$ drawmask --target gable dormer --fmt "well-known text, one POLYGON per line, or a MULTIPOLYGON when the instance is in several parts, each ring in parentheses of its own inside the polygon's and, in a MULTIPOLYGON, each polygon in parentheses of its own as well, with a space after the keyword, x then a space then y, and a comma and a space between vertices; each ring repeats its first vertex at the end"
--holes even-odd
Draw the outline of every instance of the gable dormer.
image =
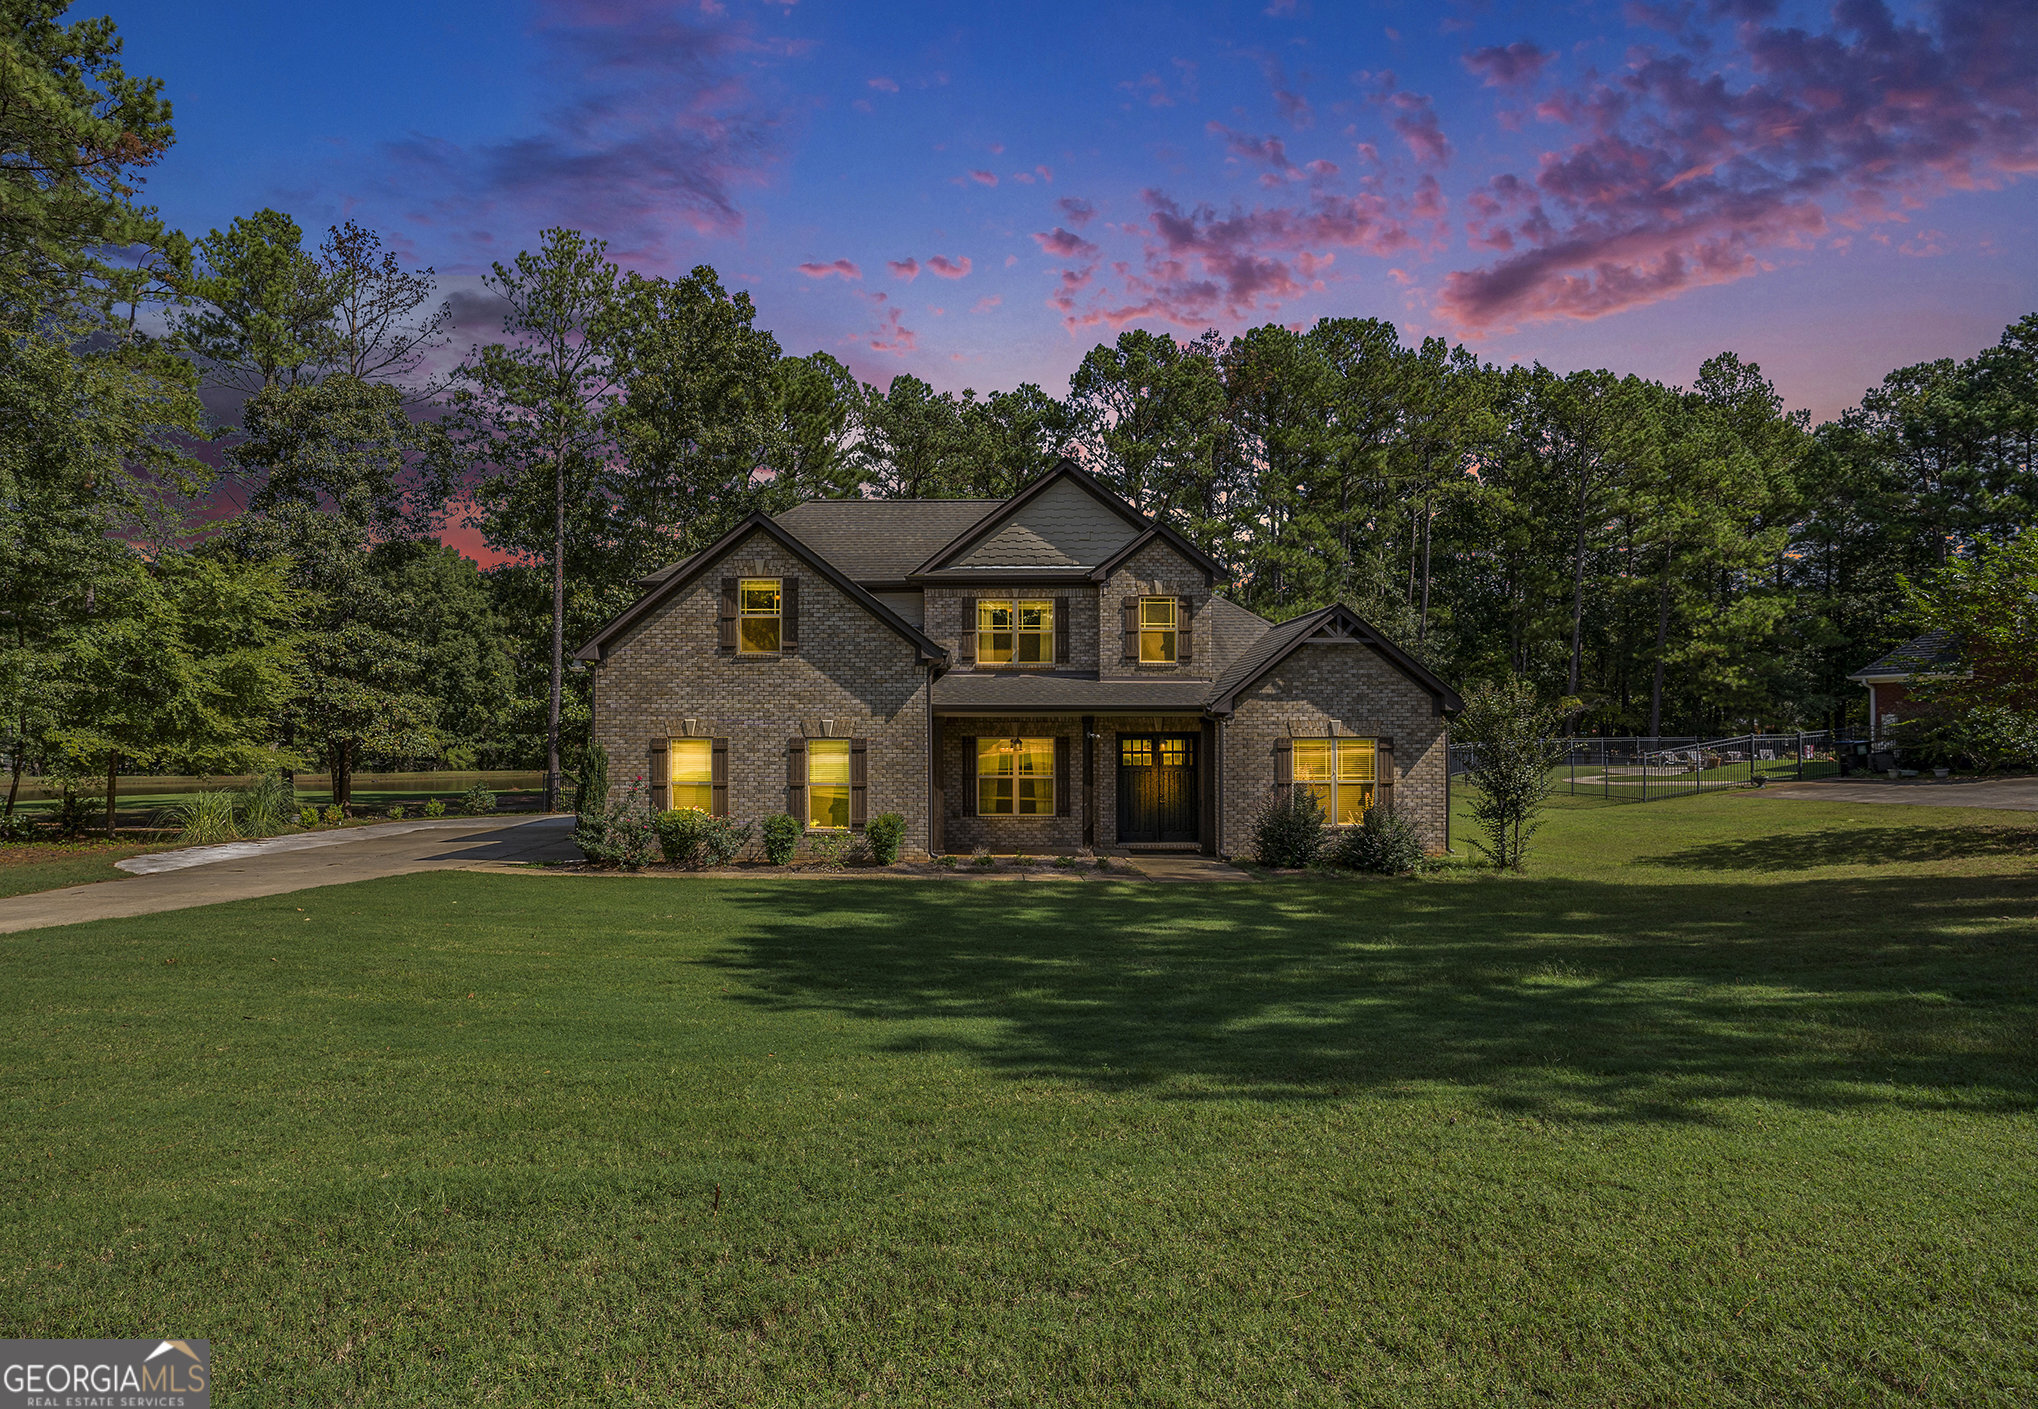
POLYGON ((1153 522, 1066 457, 1051 470, 991 512, 922 563, 914 576, 964 580, 974 576, 1097 577, 1143 538, 1158 533, 1169 538, 1209 575, 1222 576, 1222 567, 1167 528, 1153 522))

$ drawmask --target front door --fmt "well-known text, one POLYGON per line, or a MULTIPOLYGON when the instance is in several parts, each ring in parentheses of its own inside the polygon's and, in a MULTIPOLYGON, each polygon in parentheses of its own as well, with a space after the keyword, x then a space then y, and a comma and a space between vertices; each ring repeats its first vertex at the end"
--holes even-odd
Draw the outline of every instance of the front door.
POLYGON ((1122 842, 1196 842, 1200 840, 1197 776, 1197 735, 1121 735, 1118 771, 1118 840, 1122 842))

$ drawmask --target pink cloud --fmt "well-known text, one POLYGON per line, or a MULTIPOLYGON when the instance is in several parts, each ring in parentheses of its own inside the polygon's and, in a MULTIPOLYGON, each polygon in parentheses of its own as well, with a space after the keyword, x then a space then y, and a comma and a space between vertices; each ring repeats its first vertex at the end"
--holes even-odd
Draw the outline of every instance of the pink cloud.
POLYGON ((1088 201, 1072 197, 1063 197, 1055 203, 1070 223, 1079 227, 1088 223, 1096 214, 1095 207, 1088 201))
POLYGON ((828 263, 806 262, 797 266, 798 271, 809 278, 818 280, 833 277, 839 277, 845 280, 861 280, 861 272, 858 266, 845 257, 828 263))
POLYGON ((971 271, 972 263, 969 257, 964 256, 953 259, 940 255, 934 255, 929 258, 926 265, 929 271, 942 278, 954 280, 966 277, 971 271))
POLYGON ((1448 164, 1453 150, 1442 132, 1430 96, 1399 91, 1387 95, 1384 100, 1390 111, 1389 124, 1407 145, 1420 165, 1439 166, 1448 164))
POLYGON ((1504 46, 1487 46, 1463 57, 1463 63, 1489 87, 1504 88, 1523 87, 1534 83, 1554 55, 1529 42, 1520 41, 1504 46))
POLYGON ((1094 257, 1099 251, 1097 246, 1062 227, 1058 226, 1050 232, 1035 233, 1033 237, 1045 252, 1062 259, 1084 259, 1094 257))
POLYGON ((1471 200, 1473 245, 1505 252, 1495 265, 1450 273, 1438 295, 1437 311, 1459 329, 1499 328, 1554 319, 1592 319, 1760 272, 1774 250, 1811 248, 1869 224, 1895 222, 1948 191, 1999 186, 2038 170, 2038 54, 2025 6, 2003 0, 1940 0, 1927 23, 1897 21, 1878 0, 1849 0, 1824 32, 1766 25, 1757 9, 1733 28, 1733 51, 1713 61, 1697 40, 1677 52, 1638 51, 1623 73, 1546 99, 1537 115, 1577 132, 1571 146, 1545 154, 1533 175, 1502 173, 1471 200))
POLYGON ((919 261, 913 256, 903 260, 888 261, 887 266, 894 276, 909 282, 916 278, 920 270, 919 261))
POLYGON ((1062 270, 1059 287, 1049 300, 1071 329, 1104 323, 1115 327, 1142 320, 1160 320, 1187 327, 1204 327, 1220 317, 1258 316, 1321 284, 1340 249, 1377 255, 1415 248, 1420 243, 1394 203, 1374 191, 1351 195, 1316 189, 1302 205, 1234 209, 1223 215, 1207 204, 1185 209, 1162 192, 1143 192, 1149 215, 1145 225, 1125 227, 1143 241, 1141 263, 1112 262, 1110 287, 1096 288, 1101 261, 1062 270))
POLYGON ((986 313, 1000 306, 1003 302, 1002 296, 993 294, 980 299, 972 308, 972 312, 978 314, 986 313))
POLYGON ((888 93, 896 93, 900 91, 898 82, 890 77, 881 76, 868 79, 866 84, 872 89, 888 93))
POLYGON ((998 186, 999 178, 994 172, 978 169, 969 172, 969 178, 979 184, 992 187, 998 186))

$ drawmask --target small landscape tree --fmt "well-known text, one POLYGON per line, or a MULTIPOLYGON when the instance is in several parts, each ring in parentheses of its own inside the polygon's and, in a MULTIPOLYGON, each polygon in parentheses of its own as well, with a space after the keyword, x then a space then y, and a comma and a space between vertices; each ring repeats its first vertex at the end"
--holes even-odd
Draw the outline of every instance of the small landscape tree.
POLYGON ((1456 730, 1460 741, 1475 745, 1475 760, 1468 775, 1476 790, 1471 814, 1485 837, 1473 842, 1501 870, 1521 870, 1531 839, 1541 824, 1541 812, 1555 786, 1553 769, 1561 753, 1555 739, 1561 710, 1540 702, 1530 681, 1512 676, 1496 684, 1477 687, 1470 694, 1456 730))

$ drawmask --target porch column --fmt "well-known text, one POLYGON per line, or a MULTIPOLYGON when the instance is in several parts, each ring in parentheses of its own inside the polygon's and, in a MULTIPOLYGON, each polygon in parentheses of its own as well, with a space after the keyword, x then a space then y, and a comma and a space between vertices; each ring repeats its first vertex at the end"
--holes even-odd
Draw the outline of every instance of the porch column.
POLYGON ((1080 720, 1083 766, 1084 809, 1083 814, 1082 845, 1095 849, 1097 833, 1097 766, 1094 716, 1082 716, 1080 720))

